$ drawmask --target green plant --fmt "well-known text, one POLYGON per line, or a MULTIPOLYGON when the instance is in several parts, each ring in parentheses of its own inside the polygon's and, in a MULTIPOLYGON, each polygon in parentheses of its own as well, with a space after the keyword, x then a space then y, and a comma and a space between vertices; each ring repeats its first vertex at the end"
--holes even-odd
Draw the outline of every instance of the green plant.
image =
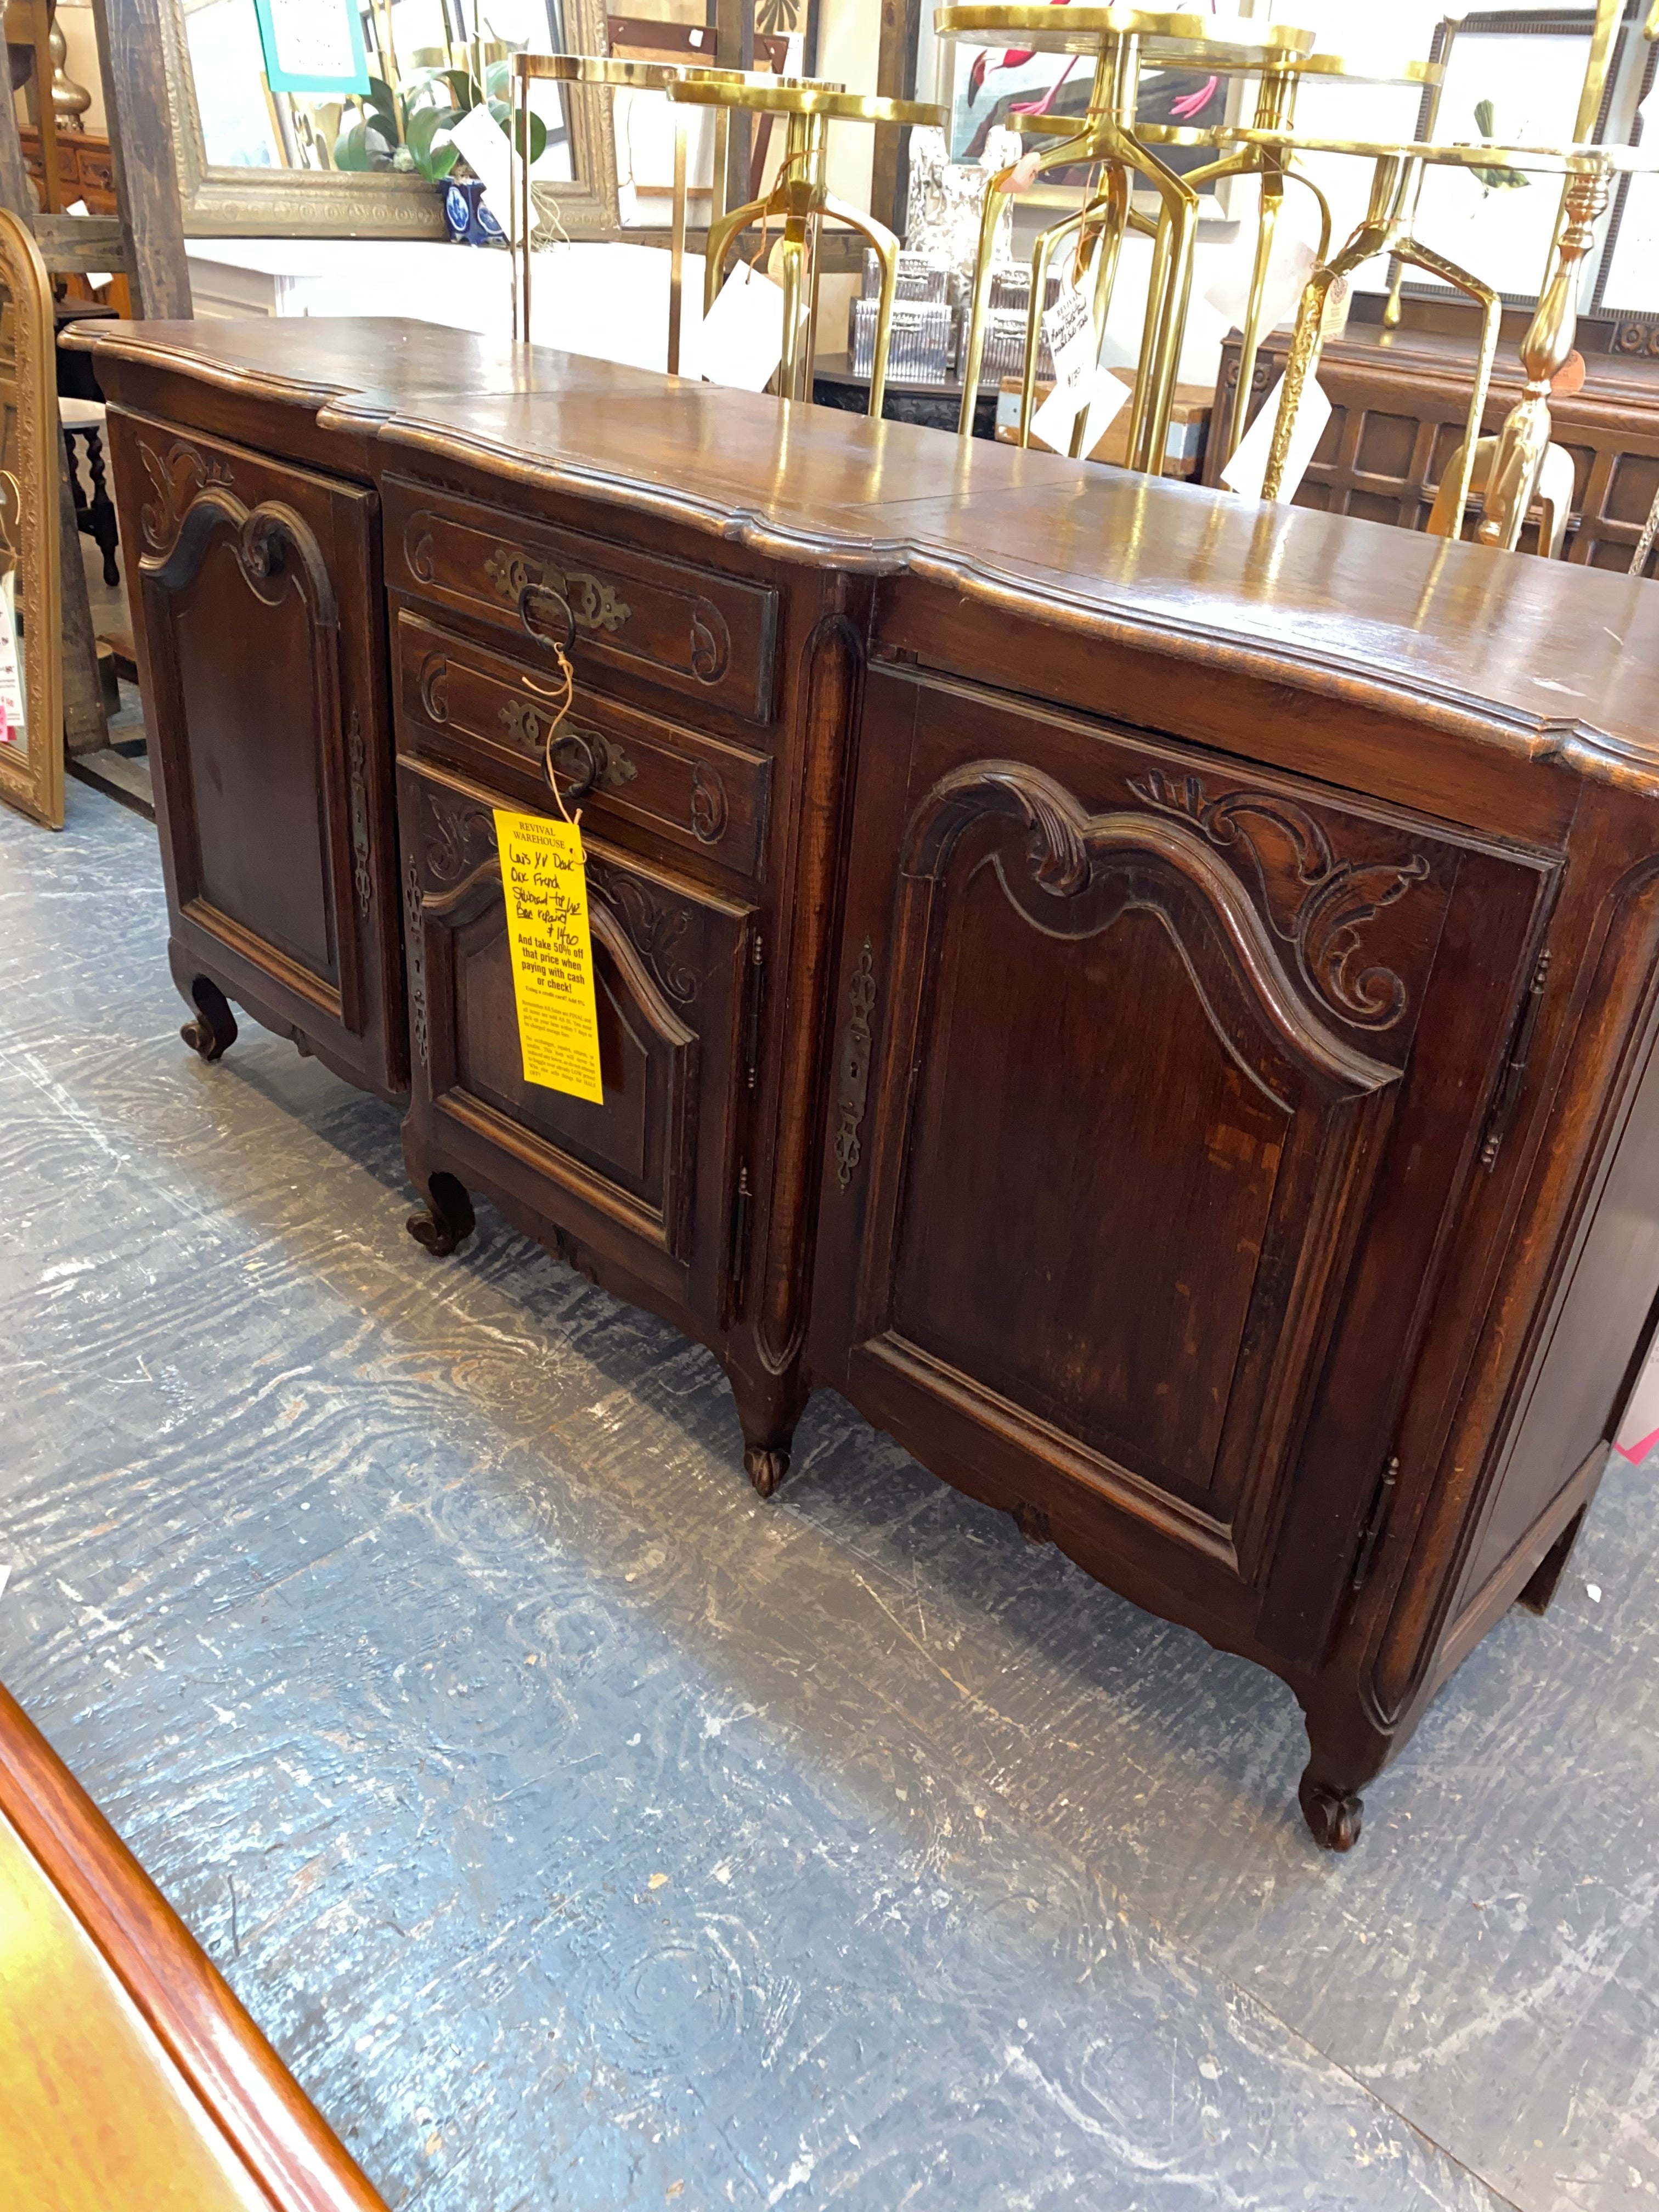
MULTIPOLYGON (((483 103, 521 153, 523 134, 507 94, 511 88, 511 64, 503 61, 487 70, 484 85, 463 68, 420 71, 405 93, 372 76, 368 94, 356 100, 356 118, 340 130, 332 149, 332 166, 347 173, 392 169, 416 173, 433 182, 442 180, 455 167, 461 155, 448 134, 465 114, 483 103)), ((539 117, 529 118, 529 159, 532 166, 546 147, 546 128, 539 117)))
MULTIPOLYGON (((1510 167, 1473 167, 1470 173, 1487 191, 1528 187, 1530 179, 1524 174, 1510 167)), ((1475 106, 1474 116, 1477 129, 1483 141, 1492 143, 1495 134, 1495 106, 1491 100, 1483 100, 1475 106)))

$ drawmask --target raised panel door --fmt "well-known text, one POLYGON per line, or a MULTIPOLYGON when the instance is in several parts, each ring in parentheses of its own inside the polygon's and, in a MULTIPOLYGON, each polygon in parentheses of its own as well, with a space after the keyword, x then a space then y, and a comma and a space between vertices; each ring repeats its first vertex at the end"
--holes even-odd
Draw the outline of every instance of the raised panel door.
POLYGON ((429 763, 398 766, 415 1073, 410 1151, 443 1159, 446 1168, 522 1216, 564 1232, 673 1302, 722 1319, 736 1259, 734 1119, 741 1079, 744 969, 750 953, 754 913, 621 852, 583 828, 604 1101, 594 1104, 524 1079, 494 820, 495 795, 484 786, 429 763))
MULTIPOLYGON (((1368 1358, 1342 1327, 1382 1217, 1403 1210, 1432 1256, 1436 1215, 1468 1172, 1548 875, 1415 821, 1144 738, 1024 710, 977 691, 875 672, 871 677, 854 830, 811 1364, 947 1477, 1087 1547, 1121 1543, 1165 1580, 1189 1567, 1233 1589, 1239 1619, 1262 1600, 1288 1547, 1297 1466, 1332 1366, 1368 1358), (1423 1034, 1440 963, 1472 899, 1494 915, 1480 955, 1501 994, 1463 1033, 1423 1034), (1398 1139, 1421 1147, 1423 1103, 1411 1090, 1419 1064, 1435 1097, 1434 1164, 1402 1176, 1398 1139)), ((1352 1558, 1352 1517, 1387 1443, 1383 1395, 1365 1458, 1322 1470, 1349 1504, 1297 1570, 1332 1579, 1352 1558)), ((1408 1358, 1419 1284, 1407 1278, 1372 1331, 1370 1354, 1408 1358)))
POLYGON ((110 417, 125 544, 137 550, 135 600, 173 921, 174 974, 199 1008, 204 989, 221 991, 356 1081, 397 1097, 408 1085, 376 504, 374 493, 112 408, 110 417))

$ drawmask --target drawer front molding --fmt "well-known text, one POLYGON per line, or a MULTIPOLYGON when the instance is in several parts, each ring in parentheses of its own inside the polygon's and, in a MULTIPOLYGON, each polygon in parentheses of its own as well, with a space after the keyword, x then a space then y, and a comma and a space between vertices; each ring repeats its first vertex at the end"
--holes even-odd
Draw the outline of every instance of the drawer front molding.
POLYGON ((544 648, 556 647, 644 674, 757 721, 770 720, 775 680, 778 598, 776 589, 580 532, 504 516, 489 507, 392 477, 386 480, 390 542, 398 549, 407 585, 422 596, 464 611, 544 648))
POLYGON ((399 616, 395 645, 405 745, 423 744, 417 725, 431 734, 434 748, 494 777, 503 767, 541 775, 551 732, 554 764, 562 780, 589 787, 582 803, 604 817, 627 821, 688 852, 708 852, 724 866, 751 877, 760 870, 773 765, 767 757, 681 727, 578 685, 572 708, 562 715, 543 672, 467 641, 405 608, 399 616))

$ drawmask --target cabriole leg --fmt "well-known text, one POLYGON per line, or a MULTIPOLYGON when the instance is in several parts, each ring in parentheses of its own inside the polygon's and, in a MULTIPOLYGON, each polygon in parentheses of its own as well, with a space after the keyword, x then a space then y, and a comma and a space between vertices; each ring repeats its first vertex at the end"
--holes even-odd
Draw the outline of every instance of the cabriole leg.
POLYGON ((229 1005, 218 987, 204 975, 192 978, 188 994, 197 1011, 197 1019, 182 1026, 180 1036, 206 1063, 216 1063, 235 1041, 239 1030, 229 1005))
POLYGON ((754 1488, 763 1499, 773 1497, 788 1470, 793 1435, 807 1394, 793 1371, 784 1376, 765 1376, 758 1381, 744 1373, 727 1369, 744 1443, 744 1468, 754 1488))
POLYGON ((440 1170, 422 1176, 414 1172, 412 1178, 426 1200, 426 1208, 410 1216, 405 1225, 412 1238, 438 1257, 451 1255, 477 1224, 469 1193, 455 1176, 440 1170))

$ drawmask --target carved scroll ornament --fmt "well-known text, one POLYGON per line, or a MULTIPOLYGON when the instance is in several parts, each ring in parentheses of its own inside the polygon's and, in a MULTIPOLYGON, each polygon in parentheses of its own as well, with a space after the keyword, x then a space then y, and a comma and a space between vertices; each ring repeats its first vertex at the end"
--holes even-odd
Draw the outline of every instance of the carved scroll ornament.
MULTIPOLYGON (((683 1006, 694 1003, 699 995, 700 977, 680 954, 695 926, 692 914, 589 850, 585 858, 589 891, 604 902, 663 994, 683 1006)), ((425 900, 425 911, 453 914, 483 873, 499 878, 496 837, 492 813, 483 806, 428 789, 424 797, 426 827, 422 852, 427 873, 443 896, 425 900)))
POLYGON ((1198 776, 1171 777, 1154 769, 1129 786, 1148 805, 1194 823, 1217 848, 1239 848, 1249 856, 1275 933, 1292 949, 1302 977, 1335 1012, 1357 1026, 1380 1030, 1395 1026, 1407 1010, 1407 991, 1400 975, 1382 965, 1359 966, 1364 929, 1376 915, 1428 875, 1429 862, 1419 854, 1402 862, 1358 863, 1337 858, 1322 826, 1293 801, 1274 795, 1238 790, 1208 798, 1198 776), (1264 828, 1286 840, 1293 857, 1297 893, 1289 898, 1266 864, 1259 837, 1264 828))
POLYGON ((1025 872, 1006 868, 1000 851, 991 855, 1004 890, 1017 910, 1044 933, 1077 939, 1096 936, 1132 908, 1158 912, 1171 930, 1219 1040, 1277 1107, 1289 1112, 1291 1104, 1246 1040, 1262 1019, 1294 1061, 1330 1087, 1352 1096, 1371 1092, 1397 1080, 1397 1071, 1371 1060, 1311 1015, 1292 988, 1270 932, 1239 881, 1188 823, 1124 811, 1091 814, 1054 779, 1018 761, 990 759, 969 763, 940 778, 913 814, 903 841, 900 873, 917 885, 941 883, 958 842, 969 825, 995 817, 1025 825, 1025 872), (1206 939, 1225 959, 1205 971, 1194 963, 1193 946, 1206 939), (1253 1025, 1243 1016, 1247 1001, 1255 1008, 1253 1025))
POLYGON ((140 508, 140 526, 146 547, 153 553, 163 553, 173 543, 195 495, 210 485, 229 487, 234 478, 228 465, 216 456, 208 458, 185 440, 174 440, 162 454, 145 439, 137 441, 141 459, 157 496, 140 508))

